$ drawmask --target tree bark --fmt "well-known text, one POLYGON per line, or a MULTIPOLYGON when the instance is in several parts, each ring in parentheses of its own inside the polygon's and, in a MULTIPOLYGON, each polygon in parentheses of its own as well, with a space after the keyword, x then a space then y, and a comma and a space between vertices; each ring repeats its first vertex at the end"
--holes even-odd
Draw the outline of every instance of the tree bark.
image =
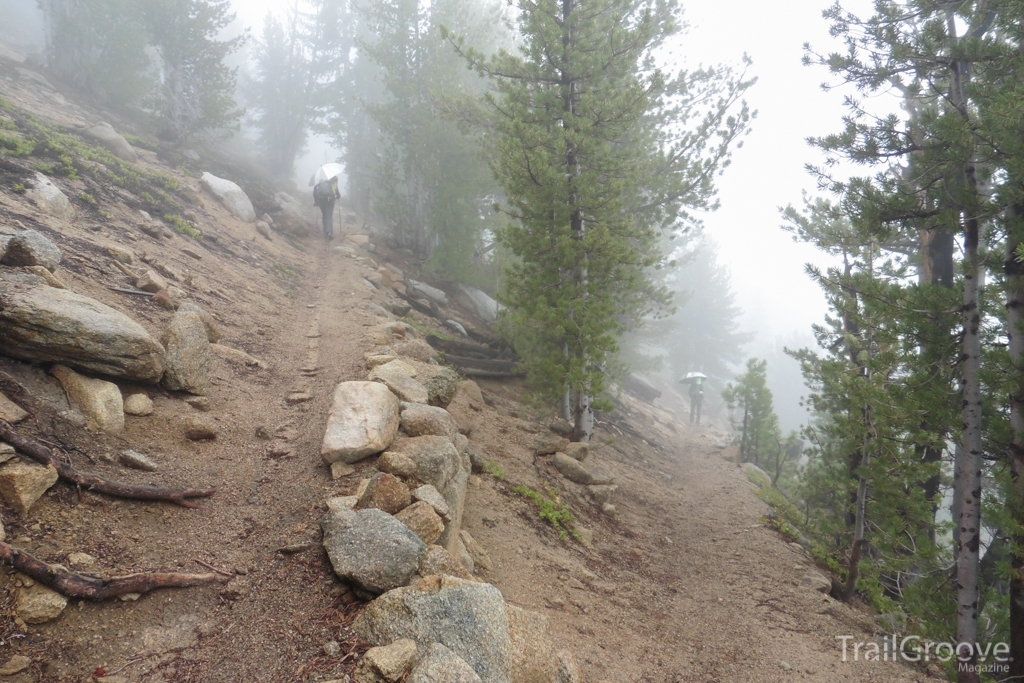
MULTIPOLYGON (((1024 518, 1024 265, 1018 260, 1017 249, 1024 241, 1024 206, 1011 205, 1006 211, 1007 227, 1006 252, 1004 266, 1006 285, 1007 332, 1009 340, 1008 353, 1013 370, 1009 399, 1012 436, 1010 447, 1012 481, 1014 498, 1010 503, 1011 514, 1018 523, 1024 518)), ((1009 679, 1024 680, 1024 556, 1019 551, 1011 552, 1010 605, 1010 646, 1009 679)), ((1024 534, 1017 532, 1010 546, 1018 549, 1024 547, 1024 534)))
POLYGON ((98 476, 81 472, 56 457, 49 448, 37 442, 22 437, 6 422, 0 420, 0 439, 14 447, 16 451, 44 465, 51 465, 56 469, 60 478, 75 484, 87 490, 125 499, 171 502, 189 508, 199 507, 191 500, 197 498, 206 498, 214 495, 214 489, 195 489, 165 488, 141 485, 124 484, 110 481, 98 476))
POLYGON ((0 542, 0 560, 42 584, 68 597, 95 600, 102 600, 132 593, 141 594, 163 587, 189 587, 228 581, 230 577, 218 574, 142 573, 128 575, 105 580, 72 572, 59 565, 51 565, 36 559, 29 554, 4 542, 0 542))
MULTIPOLYGON (((979 250, 980 226, 976 211, 968 204, 960 209, 963 229, 964 277, 962 363, 963 451, 959 469, 954 474, 954 494, 960 501, 959 535, 956 560, 957 643, 977 643, 980 590, 979 585, 981 526, 981 475, 983 448, 982 417, 980 382, 981 356, 981 334, 980 290, 984 272, 979 250)), ((950 89, 950 103, 958 110, 965 123, 971 120, 965 91, 971 77, 969 62, 953 62, 950 89)), ((973 160, 970 156, 959 174, 963 189, 969 192, 970 202, 977 196, 977 178, 973 160)), ((972 648, 970 659, 958 661, 969 666, 958 667, 958 683, 979 683, 979 675, 975 669, 977 655, 972 648)), ((957 43, 957 30, 953 11, 947 11, 947 31, 953 43, 957 43)))

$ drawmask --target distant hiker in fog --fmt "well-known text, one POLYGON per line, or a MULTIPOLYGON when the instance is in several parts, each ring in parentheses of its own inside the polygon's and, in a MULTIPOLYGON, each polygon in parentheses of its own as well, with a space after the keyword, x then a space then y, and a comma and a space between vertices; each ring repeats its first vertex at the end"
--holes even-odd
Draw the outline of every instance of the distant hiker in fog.
POLYGON ((323 221, 323 232, 326 239, 333 239, 333 214, 336 200, 340 198, 340 194, 337 177, 323 180, 316 184, 313 191, 314 205, 321 209, 323 221))
POLYGON ((690 424, 700 424, 701 408, 704 394, 702 384, 702 377, 697 377, 690 383, 689 394, 691 407, 690 414, 690 424))

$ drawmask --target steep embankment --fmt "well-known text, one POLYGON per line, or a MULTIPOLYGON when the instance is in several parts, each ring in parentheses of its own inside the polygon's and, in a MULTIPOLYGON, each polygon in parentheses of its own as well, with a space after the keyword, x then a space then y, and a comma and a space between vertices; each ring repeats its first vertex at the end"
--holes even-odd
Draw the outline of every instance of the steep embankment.
MULTIPOLYGON (((173 314, 153 299, 112 291, 137 284, 124 270, 155 270, 215 318, 225 347, 242 350, 262 364, 225 351, 211 355, 205 402, 150 385, 119 382, 122 393, 147 392, 154 402, 152 415, 127 417, 123 433, 90 432, 47 368, 0 355, 0 389, 32 413, 18 428, 61 449, 77 467, 136 484, 213 486, 217 493, 198 509, 116 500, 58 483, 23 515, 5 504, 2 510, 8 541, 43 559, 104 576, 160 569, 200 573, 210 566, 233 577, 224 585, 157 591, 132 601, 71 602, 58 619, 38 625, 19 623, 15 603, 25 580, 4 573, 0 666, 16 655, 31 661, 12 681, 344 681, 366 649, 348 628, 364 604, 338 582, 320 545, 320 521, 327 498, 351 494, 375 469, 375 459, 360 462, 352 474, 333 480, 319 450, 335 384, 367 377, 364 355, 397 341, 382 328, 399 300, 376 268, 412 275, 416 266, 404 255, 361 239, 339 249, 318 240, 260 236, 252 224, 237 220, 191 176, 168 168, 155 153, 140 150, 139 169, 167 174, 183 186, 191 219, 206 237, 199 241, 141 220, 132 192, 107 187, 96 208, 81 196, 95 190, 88 179, 54 179, 75 206, 74 215, 55 216, 12 187, 27 170, 16 164, 3 165, 0 225, 36 229, 64 252, 57 275, 75 292, 95 298, 138 322, 159 339, 173 314), (118 464, 125 449, 137 450, 156 462, 157 471, 144 473, 118 464), (213 429, 216 439, 192 440, 185 435, 196 419, 213 429)), ((723 459, 714 444, 724 435, 685 428, 670 414, 624 398, 626 431, 602 422, 586 466, 615 476, 614 517, 601 510, 584 486, 567 481, 534 446, 551 432, 522 405, 523 389, 517 381, 478 381, 483 401, 462 417, 471 445, 489 465, 469 479, 463 526, 481 546, 473 549, 477 576, 498 586, 508 602, 542 613, 551 621, 550 644, 574 652, 585 680, 593 683, 707 681, 924 681, 925 675, 890 663, 842 662, 838 635, 869 641, 876 631, 871 618, 818 592, 809 559, 761 524, 764 508, 739 467, 723 459), (521 485, 556 499, 577 517, 583 542, 562 537, 515 488, 521 485)), ((96 122, 107 115, 78 106, 8 62, 1 62, 0 96, 57 127, 96 122)), ((422 338, 418 329, 442 330, 436 319, 412 310, 405 337, 422 338)), ((466 325, 481 324, 468 309, 453 305, 444 313, 466 325)))

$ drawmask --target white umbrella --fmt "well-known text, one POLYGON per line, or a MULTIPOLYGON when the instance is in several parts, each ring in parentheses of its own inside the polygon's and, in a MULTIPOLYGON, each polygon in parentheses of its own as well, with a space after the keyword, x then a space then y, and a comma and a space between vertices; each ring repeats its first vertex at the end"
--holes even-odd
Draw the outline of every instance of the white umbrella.
POLYGON ((679 382, 686 384, 691 383, 698 379, 706 379, 707 376, 705 374, 698 372, 690 372, 679 382))
POLYGON ((338 163, 327 163, 320 167, 311 178, 308 186, 314 186, 324 180, 328 180, 336 177, 344 173, 344 166, 338 163))

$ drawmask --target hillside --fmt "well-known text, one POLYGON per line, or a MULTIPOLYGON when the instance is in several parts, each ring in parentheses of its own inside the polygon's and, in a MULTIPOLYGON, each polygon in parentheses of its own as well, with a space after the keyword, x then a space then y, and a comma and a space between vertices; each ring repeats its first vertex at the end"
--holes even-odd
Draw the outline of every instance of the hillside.
MULTIPOLYGON (((419 275, 417 260, 349 222, 332 244, 321 241, 257 175, 222 157, 165 148, 130 121, 93 109, 19 62, 0 57, 1 124, 8 152, 27 141, 30 128, 49 141, 29 153, 0 155, 0 237, 34 230, 60 249, 62 259, 52 274, 72 292, 98 301, 138 323, 154 339, 161 339, 183 303, 195 304, 212 317, 220 336, 209 357, 202 397, 140 381, 114 379, 123 397, 145 392, 152 400, 152 414, 124 417, 124 430, 109 434, 89 422, 44 362, 25 362, 0 350, 0 391, 29 414, 16 431, 51 447, 79 469, 128 484, 214 488, 196 507, 118 499, 60 481, 22 514, 7 501, 0 506, 7 543, 44 561, 102 577, 154 571, 216 573, 210 585, 161 589, 129 599, 71 600, 56 619, 34 625, 22 622, 16 602, 31 582, 9 569, 1 578, 0 665, 11 681, 203 682, 252 681, 342 681, 354 676, 369 645, 351 629, 372 595, 340 582, 321 543, 326 501, 355 494, 381 463, 373 456, 332 472, 320 454, 337 384, 367 379, 379 356, 403 360, 426 385, 445 368, 425 337, 450 338, 453 330, 398 296, 423 279, 451 298, 443 314, 484 339, 488 327, 456 285, 419 275), (260 214, 274 218, 273 232, 235 217, 198 179, 204 170, 226 178, 232 171, 260 214), (129 183, 116 162, 77 133, 103 120, 128 137, 139 156, 129 183), (70 210, 32 193, 41 167, 70 201, 70 210), (135 289, 148 270, 167 280, 155 297, 117 291, 135 289), (137 451, 156 465, 148 472, 121 465, 125 450, 137 451), (65 164, 60 149, 80 154, 65 164)), ((841 634, 865 642, 883 634, 869 613, 838 603, 820 591, 823 579, 805 552, 765 526, 766 507, 742 468, 723 457, 726 434, 712 428, 688 428, 683 419, 624 394, 614 420, 599 423, 585 467, 614 477, 613 508, 599 506, 591 489, 564 478, 538 443, 555 439, 550 417, 526 408, 520 380, 477 378, 449 406, 476 460, 466 482, 461 528, 470 534, 469 561, 450 571, 494 584, 508 603, 542 616, 549 625, 527 651, 545 672, 561 651, 561 681, 674 683, 682 681, 922 681, 937 673, 886 662, 842 662, 841 634), (539 518, 537 506, 516 487, 527 487, 575 516, 578 539, 539 518)), ((50 287, 38 272, 0 265, 0 314, 4 291, 50 287)))

